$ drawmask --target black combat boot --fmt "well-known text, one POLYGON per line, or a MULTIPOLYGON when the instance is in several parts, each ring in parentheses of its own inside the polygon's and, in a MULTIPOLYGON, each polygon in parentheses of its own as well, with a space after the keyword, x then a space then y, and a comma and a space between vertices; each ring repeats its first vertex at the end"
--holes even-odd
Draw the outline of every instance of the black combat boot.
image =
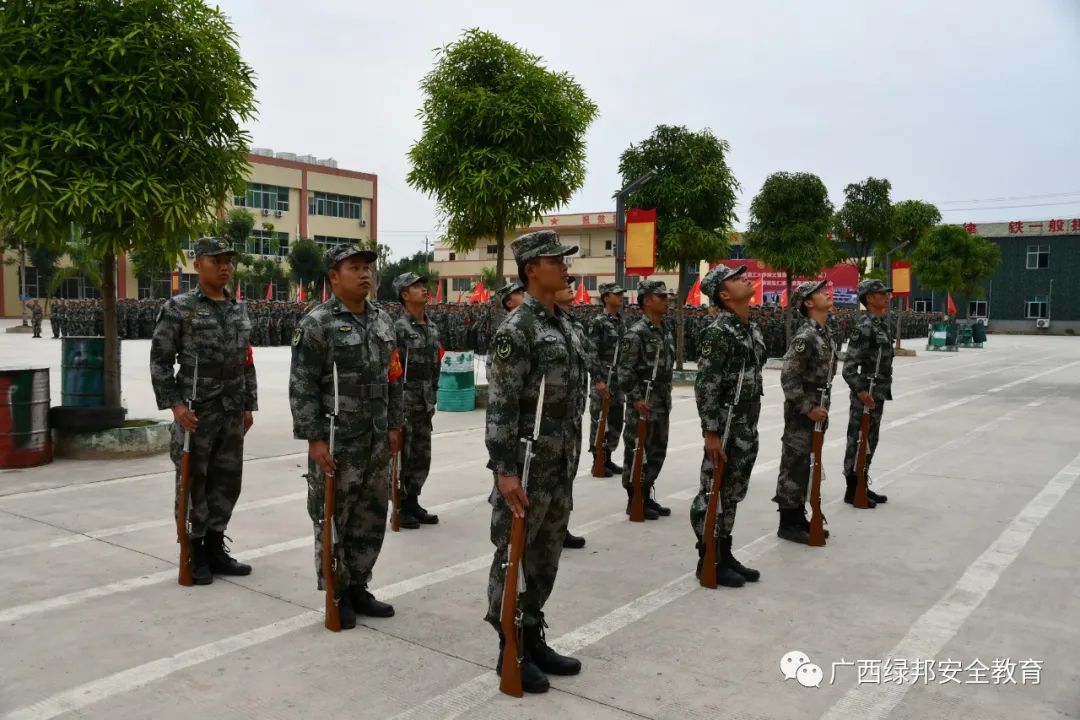
POLYGON ((212 583, 213 579, 212 573, 205 547, 203 538, 190 538, 190 560, 192 577, 195 585, 208 585, 212 583))
MULTIPOLYGON (((846 504, 853 504, 857 485, 857 477, 853 476, 845 476, 846 484, 845 494, 843 499, 846 504)), ((868 488, 867 493, 868 500, 867 505, 869 509, 873 509, 876 505, 876 501, 868 488)))
MULTIPOLYGON (((659 514, 655 509, 650 506, 648 498, 645 498, 644 505, 644 515, 646 520, 655 520, 659 518, 659 514)), ((628 501, 626 510, 626 514, 629 515, 631 511, 631 507, 633 500, 633 489, 631 487, 626 489, 628 497, 628 501)))
MULTIPOLYGON (((520 671, 523 691, 532 694, 546 693, 550 687, 549 680, 543 672, 530 658, 525 648, 519 648, 522 652, 522 657, 520 663, 520 671)), ((502 661, 505 649, 505 638, 501 632, 499 638, 499 651, 495 669, 497 674, 501 676, 502 661)))
MULTIPOLYGON (((718 553, 716 563, 716 579, 719 586, 738 588, 745 584, 745 579, 728 566, 724 559, 721 544, 721 552, 718 553)), ((696 545, 699 557, 696 570, 696 576, 700 579, 704 561, 705 547, 704 542, 698 542, 696 545)))
POLYGON ((573 549, 581 549, 585 547, 586 543, 585 538, 573 535, 568 529, 564 535, 563 546, 564 548, 573 549))
POLYGON ((398 515, 400 527, 404 529, 418 529, 420 526, 420 522, 414 515, 407 502, 405 502, 399 509, 398 515))
POLYGON ((793 508, 785 509, 781 508, 779 511, 780 515, 779 525, 777 534, 780 538, 801 544, 809 544, 809 538, 808 525, 804 526, 805 517, 803 509, 797 508, 793 508))
POLYGON ((348 588, 344 588, 340 593, 337 599, 338 611, 342 630, 356 628, 357 620, 357 616, 352 604, 348 588))
POLYGON ((544 673, 552 675, 567 676, 579 674, 581 667, 581 662, 575 658, 559 654, 546 644, 544 631, 542 624, 535 626, 525 626, 523 630, 523 638, 526 654, 537 667, 544 673))
POLYGON ((621 475, 623 471, 623 468, 612 461, 609 456, 606 463, 606 469, 614 475, 621 475))
POLYGON ((760 578, 760 572, 755 569, 744 567, 732 554, 733 539, 730 537, 720 538, 720 551, 721 557, 726 566, 746 580, 750 582, 757 582, 760 578))
POLYGON ((414 494, 410 498, 409 506, 412 514, 420 524, 431 525, 438 524, 439 520, 438 516, 430 513, 419 504, 419 496, 414 494))
POLYGON ((880 504, 887 503, 887 496, 876 493, 869 489, 871 483, 871 479, 869 473, 869 468, 867 468, 867 481, 868 489, 867 494, 869 499, 875 503, 880 504))
POLYGON ((356 613, 371 617, 379 617, 386 618, 394 616, 395 612, 392 605, 377 600, 365 586, 352 585, 348 588, 352 608, 356 613))
POLYGON ((652 509, 660 516, 666 517, 671 515, 671 509, 661 505, 656 501, 654 497, 646 497, 645 502, 646 507, 652 509))
POLYGON ((250 565, 240 562, 230 556, 229 550, 224 544, 225 537, 223 532, 207 530, 204 540, 204 546, 207 556, 209 566, 213 573, 222 575, 245 576, 250 574, 253 569, 250 565))

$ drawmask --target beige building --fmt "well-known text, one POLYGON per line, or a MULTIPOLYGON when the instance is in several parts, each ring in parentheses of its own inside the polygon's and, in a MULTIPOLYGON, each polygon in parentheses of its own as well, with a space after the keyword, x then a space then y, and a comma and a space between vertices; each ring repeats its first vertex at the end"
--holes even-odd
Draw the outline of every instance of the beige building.
MULTIPOLYGON (((571 258, 570 272, 583 283, 595 304, 600 302, 597 289, 600 284, 615 281, 615 215, 613 211, 594 213, 545 215, 529 227, 517 229, 507 234, 504 271, 508 279, 516 279, 516 268, 509 244, 521 234, 542 229, 556 230, 565 244, 579 246, 579 252, 571 258)), ((495 240, 481 240, 472 252, 458 254, 442 243, 436 245, 431 269, 438 272, 446 302, 457 302, 459 295, 464 302, 478 281, 484 268, 494 268, 497 250, 495 240)), ((664 280, 670 288, 677 288, 678 274, 664 271, 653 274, 649 278, 664 280)), ((629 300, 635 299, 636 276, 626 279, 629 300)))
MULTIPOLYGON (((245 193, 229 199, 224 208, 244 207, 254 216, 255 226, 246 251, 253 254, 284 259, 291 243, 300 238, 310 238, 324 245, 377 239, 377 212, 378 180, 377 175, 338 168, 335 160, 255 148, 249 159, 251 168, 245 193)), ((26 267, 24 289, 17 259, 10 252, 3 260, 15 260, 16 264, 4 264, 0 270, 0 317, 19 317, 22 312, 21 297, 44 298, 48 293, 49 278, 32 266, 26 267)), ((118 298, 133 298, 168 295, 171 279, 167 277, 153 279, 148 283, 135 277, 127 258, 120 258, 118 265, 118 298)), ((77 277, 64 282, 56 295, 66 298, 98 297, 97 291, 77 277)), ((192 287, 195 277, 189 254, 179 269, 182 290, 192 287)), ((289 298, 289 287, 275 288, 278 299, 289 298)), ((250 288, 246 295, 260 298, 265 289, 250 288)))

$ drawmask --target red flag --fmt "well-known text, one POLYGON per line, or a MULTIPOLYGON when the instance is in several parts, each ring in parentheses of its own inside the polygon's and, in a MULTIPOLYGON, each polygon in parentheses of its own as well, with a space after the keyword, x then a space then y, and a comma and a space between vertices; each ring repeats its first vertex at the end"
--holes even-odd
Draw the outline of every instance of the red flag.
POLYGON ((787 291, 785 288, 782 293, 779 299, 779 303, 781 307, 787 307, 788 303, 788 298, 787 291))
POLYGON ((271 301, 273 298, 273 283, 272 281, 267 285, 266 295, 265 297, 266 301, 271 301))
POLYGON ((951 293, 947 293, 947 314, 954 317, 957 313, 957 309, 955 303, 951 297, 951 293))
POLYGON ((701 280, 700 277, 698 277, 687 295, 687 304, 698 306, 702 305, 701 287, 700 289, 701 280))
POLYGON ((298 287, 296 301, 300 303, 305 302, 305 290, 302 282, 298 287))
POLYGON ((755 278, 753 282, 755 289, 754 295, 751 301, 751 305, 760 306, 763 302, 763 282, 761 278, 755 278))
POLYGON ((583 282, 583 278, 577 283, 577 289, 573 300, 573 304, 591 304, 591 297, 583 282))
POLYGON ((325 303, 328 299, 328 294, 327 287, 325 279, 323 282, 322 289, 321 301, 325 303))
POLYGON ((484 302, 484 294, 485 290, 483 280, 480 280, 474 288, 469 298, 469 303, 479 303, 484 302))
POLYGON ((440 365, 441 365, 443 358, 445 354, 445 350, 443 346, 440 343, 438 350, 438 360, 440 365))
POLYGON ((462 297, 463 291, 460 291, 459 289, 459 294, 457 300, 457 304, 461 304, 462 297))
POLYGON ((437 292, 434 300, 435 304, 439 304, 443 303, 444 294, 443 293, 443 284, 440 280, 438 283, 437 292))
POLYGON ((240 284, 238 281, 235 288, 235 300, 238 301, 242 300, 241 288, 240 284))

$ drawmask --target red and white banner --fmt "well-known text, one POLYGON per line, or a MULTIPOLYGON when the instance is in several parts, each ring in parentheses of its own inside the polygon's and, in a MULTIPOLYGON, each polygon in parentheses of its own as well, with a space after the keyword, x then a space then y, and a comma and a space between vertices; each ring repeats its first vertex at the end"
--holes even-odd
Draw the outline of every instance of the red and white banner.
POLYGON ((627 211, 625 238, 626 253, 625 274, 630 275, 647 276, 654 273, 656 261, 656 210, 631 209, 627 211))
MULTIPOLYGON (((747 266, 746 276, 756 284, 760 283, 761 303, 779 303, 786 290, 786 279, 783 272, 773 270, 757 260, 751 259, 726 259, 712 265, 723 264, 733 268, 743 265, 747 266)), ((857 304, 858 269, 854 265, 842 263, 827 269, 813 278, 799 276, 792 278, 792 288, 796 287, 799 283, 809 280, 827 280, 835 302, 849 304, 857 304)))

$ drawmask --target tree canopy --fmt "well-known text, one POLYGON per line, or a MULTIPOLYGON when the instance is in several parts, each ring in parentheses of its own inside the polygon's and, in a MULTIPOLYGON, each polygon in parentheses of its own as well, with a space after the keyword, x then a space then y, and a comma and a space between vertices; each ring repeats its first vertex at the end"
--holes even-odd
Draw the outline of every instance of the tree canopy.
POLYGON ((977 297, 983 294, 982 281, 990 277, 1001 262, 1001 252, 997 245, 990 241, 968 233, 963 227, 952 225, 938 225, 923 235, 911 256, 913 273, 918 277, 920 285, 929 289, 977 297))
POLYGON ((311 239, 303 238, 291 244, 288 257, 290 278, 296 283, 303 285, 311 292, 327 273, 324 264, 324 253, 322 247, 311 239))
POLYGON ((941 214, 936 206, 927 202, 916 200, 906 200, 895 203, 892 207, 892 225, 895 236, 898 241, 906 244, 901 252, 906 256, 910 256, 917 246, 920 239, 928 231, 941 222, 941 214))
POLYGON ((852 243, 855 252, 850 256, 856 263, 861 275, 867 272, 867 259, 879 253, 886 253, 894 242, 892 205, 890 199, 891 183, 886 179, 870 177, 863 182, 849 184, 844 188, 845 202, 836 214, 834 222, 834 232, 837 238, 852 243))
POLYGON ((445 240, 458 251, 472 251, 481 237, 494 238, 497 244, 496 275, 504 275, 504 242, 507 230, 526 225, 544 212, 564 205, 585 180, 585 134, 598 110, 578 83, 567 73, 546 69, 541 58, 491 33, 473 27, 458 40, 438 50, 435 66, 419 84, 425 98, 418 114, 423 124, 422 136, 408 152, 412 167, 406 181, 413 187, 435 198, 446 222, 445 240))

